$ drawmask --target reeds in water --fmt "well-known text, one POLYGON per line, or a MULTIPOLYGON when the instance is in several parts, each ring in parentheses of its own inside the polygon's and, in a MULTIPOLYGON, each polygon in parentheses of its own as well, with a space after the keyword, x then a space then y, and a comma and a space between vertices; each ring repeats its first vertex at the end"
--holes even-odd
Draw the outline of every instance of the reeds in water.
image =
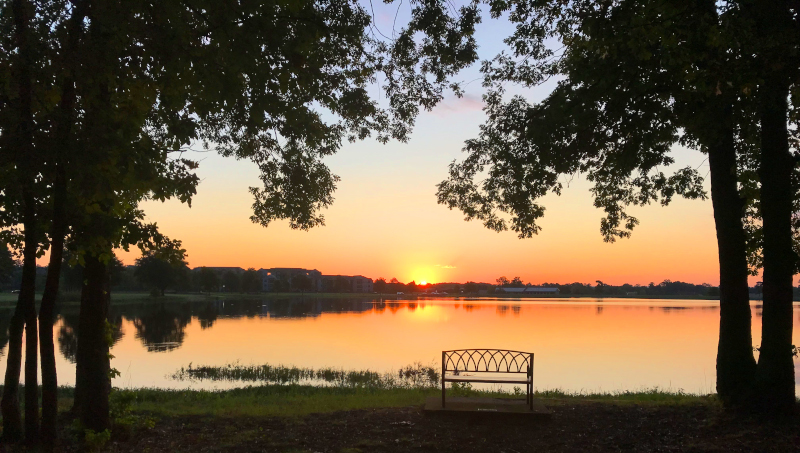
POLYGON ((193 366, 183 367, 171 375, 172 379, 183 381, 227 381, 256 382, 264 384, 302 384, 323 385, 347 387, 391 389, 396 388, 435 388, 439 385, 440 374, 435 368, 417 363, 402 368, 393 372, 380 373, 369 370, 347 370, 328 367, 319 369, 277 365, 243 365, 235 363, 222 366, 193 366))

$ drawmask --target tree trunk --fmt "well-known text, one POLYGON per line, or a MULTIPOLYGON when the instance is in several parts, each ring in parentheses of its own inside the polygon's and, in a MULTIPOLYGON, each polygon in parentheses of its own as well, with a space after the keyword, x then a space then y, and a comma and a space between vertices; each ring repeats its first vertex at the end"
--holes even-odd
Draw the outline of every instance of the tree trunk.
POLYGON ((42 387, 42 441, 46 448, 53 449, 57 436, 57 395, 58 385, 53 333, 53 326, 55 322, 55 305, 59 290, 59 281, 61 272, 66 224, 65 200, 66 196, 66 177, 63 163, 57 165, 55 183, 53 187, 53 217, 50 246, 50 258, 45 286, 40 309, 39 320, 40 329, 39 334, 41 355, 42 387))
POLYGON ((106 330, 109 300, 109 291, 107 266, 96 256, 86 256, 84 274, 85 282, 82 290, 76 359, 76 383, 75 404, 82 424, 85 428, 100 432, 110 427, 108 400, 111 386, 110 376, 109 347, 106 330))
MULTIPOLYGON (((23 263, 21 287, 15 311, 10 323, 9 332, 9 343, 7 353, 7 361, 2 400, 0 405, 3 421, 3 440, 7 442, 15 442, 21 440, 23 434, 18 392, 22 362, 22 342, 24 326, 24 312, 27 304, 34 303, 35 293, 35 279, 36 267, 35 262, 36 248, 26 241, 23 256, 23 263)), ((26 238, 28 231, 26 227, 26 238)))
MULTIPOLYGON (((38 440, 38 386, 36 365, 37 355, 35 349, 31 352, 31 331, 36 333, 35 304, 36 255, 38 247, 36 227, 35 201, 28 188, 23 188, 24 230, 25 245, 23 251, 23 266, 21 286, 17 305, 9 329, 9 343, 7 365, 1 406, 3 419, 3 439, 7 441, 19 441, 22 436, 21 418, 18 393, 21 369, 23 328, 27 334, 26 343, 25 412, 25 434, 28 441, 38 440), (34 315, 32 330, 27 324, 31 310, 34 315), (32 364, 33 371, 29 372, 32 364)), ((33 340, 34 348, 37 343, 35 336, 33 340)))
POLYGON ((717 237, 720 272, 720 329, 717 360, 717 393, 725 403, 735 405, 747 404, 752 394, 756 370, 752 346, 751 317, 747 271, 746 238, 742 220, 744 204, 738 192, 736 157, 731 106, 726 104, 719 111, 719 129, 714 141, 707 146, 711 181, 711 193, 717 237))
MULTIPOLYGON (((13 135, 14 144, 17 152, 16 161, 21 186, 24 233, 24 269, 28 269, 26 277, 23 269, 23 285, 20 291, 19 306, 24 317, 26 346, 25 373, 25 434, 27 442, 36 443, 39 438, 38 379, 38 339, 35 294, 36 252, 38 248, 38 222, 36 208, 36 199, 33 193, 37 171, 33 167, 37 159, 33 142, 34 123, 32 109, 33 92, 32 69, 34 62, 34 57, 31 49, 29 32, 32 7, 26 0, 14 0, 11 6, 14 19, 14 34, 15 44, 18 50, 18 63, 16 72, 18 95, 18 123, 13 135)), ((19 367, 14 357, 15 363, 9 363, 6 375, 6 384, 12 384, 11 392, 16 393, 19 379, 19 367)), ((10 407, 16 397, 9 395, 9 411, 19 410, 10 407)), ((19 327, 20 320, 15 320, 14 330, 19 327)), ((10 414, 14 424, 16 415, 10 414)), ((13 359, 10 351, 9 362, 13 359)))
POLYGON ((760 91, 761 101, 761 157, 759 173, 761 184, 761 210, 763 225, 763 299, 762 338, 757 373, 758 395, 763 408, 771 412, 787 412, 795 407, 795 391, 794 368, 792 352, 793 309, 792 305, 793 289, 792 281, 796 263, 796 257, 792 248, 792 197, 794 193, 791 179, 794 163, 789 150, 787 125, 789 84, 786 78, 778 76, 767 79, 760 91))
POLYGON ((57 131, 58 142, 57 147, 55 179, 52 192, 53 202, 51 241, 51 253, 45 289, 40 310, 40 345, 42 362, 42 439, 45 447, 52 450, 57 439, 57 396, 58 384, 52 326, 55 322, 55 304, 58 296, 65 235, 68 227, 66 207, 67 179, 66 163, 69 158, 72 126, 74 119, 74 107, 76 98, 75 83, 75 55, 86 7, 86 2, 77 2, 70 19, 68 39, 63 60, 64 67, 69 69, 63 80, 57 131))
MULTIPOLYGON (((38 358, 38 322, 35 303, 35 254, 38 244, 35 231, 29 237, 27 232, 30 224, 26 221, 25 248, 28 249, 28 241, 32 242, 34 270, 34 276, 33 287, 25 303, 25 334, 26 346, 25 369, 25 437, 27 443, 36 443, 39 439, 39 425, 38 358)), ((35 230, 35 211, 32 216, 34 224, 33 229, 35 230)))

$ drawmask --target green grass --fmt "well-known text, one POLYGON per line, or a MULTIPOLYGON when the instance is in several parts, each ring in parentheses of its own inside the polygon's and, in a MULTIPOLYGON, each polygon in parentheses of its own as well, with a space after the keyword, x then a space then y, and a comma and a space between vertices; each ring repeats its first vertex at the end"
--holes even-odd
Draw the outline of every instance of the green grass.
MULTIPOLYGON (((310 414, 362 409, 422 406, 427 398, 440 396, 440 389, 431 387, 419 388, 379 388, 332 386, 324 387, 292 384, 288 385, 264 385, 225 390, 177 390, 148 388, 132 389, 115 389, 112 393, 111 402, 112 412, 124 406, 126 411, 135 414, 162 416, 176 416, 197 415, 227 417, 256 416, 296 417, 310 414)), ((616 404, 655 405, 719 405, 717 398, 712 395, 701 396, 655 389, 648 389, 634 392, 588 393, 565 392, 558 390, 537 391, 535 397, 551 405, 599 402, 616 404)), ((506 391, 472 389, 469 385, 457 386, 446 389, 448 397, 458 396, 504 398, 520 398, 525 395, 506 391)), ((70 387, 59 387, 59 412, 66 412, 71 408, 75 390, 70 387)))
POLYGON ((117 391, 120 396, 133 397, 131 407, 134 412, 145 412, 161 415, 266 416, 299 416, 313 413, 384 407, 399 407, 423 404, 426 397, 438 395, 435 389, 373 389, 334 387, 319 387, 295 385, 271 385, 221 391, 141 389, 117 391))
MULTIPOLYGON (((266 385, 229 390, 179 390, 145 389, 117 390, 115 398, 121 397, 130 402, 133 412, 143 412, 166 416, 194 415, 227 416, 274 416, 291 417, 317 413, 361 409, 418 406, 424 404, 426 398, 440 396, 440 390, 435 388, 393 388, 319 387, 300 385, 266 385)), ((666 392, 656 389, 637 392, 577 394, 559 391, 544 391, 535 393, 537 398, 547 399, 548 404, 557 403, 599 402, 629 404, 663 405, 718 404, 715 397, 666 392)), ((465 388, 448 389, 448 396, 467 396, 505 398, 518 397, 508 392, 477 390, 465 388)))

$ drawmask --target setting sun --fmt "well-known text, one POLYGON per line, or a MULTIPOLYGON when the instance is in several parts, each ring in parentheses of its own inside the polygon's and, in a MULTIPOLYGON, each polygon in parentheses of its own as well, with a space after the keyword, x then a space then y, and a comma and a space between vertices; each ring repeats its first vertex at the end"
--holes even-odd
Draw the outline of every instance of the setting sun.
POLYGON ((426 280, 421 280, 420 284, 422 285, 426 285, 427 284, 426 280))

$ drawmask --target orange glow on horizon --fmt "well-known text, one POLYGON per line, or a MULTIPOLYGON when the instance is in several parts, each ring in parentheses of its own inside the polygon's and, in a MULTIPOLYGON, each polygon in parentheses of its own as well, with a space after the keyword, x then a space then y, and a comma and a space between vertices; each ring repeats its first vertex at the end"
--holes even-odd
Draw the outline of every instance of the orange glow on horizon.
MULTIPOLYGON (((292 230, 286 221, 274 221, 267 229, 249 221, 253 206, 248 187, 261 185, 257 168, 249 162, 226 159, 209 152, 197 170, 202 182, 190 208, 176 201, 141 203, 149 222, 157 222, 161 232, 172 238, 182 240, 190 267, 208 266, 253 268, 294 267, 320 270, 323 274, 360 275, 373 279, 381 277, 407 282, 494 282, 499 276, 520 277, 525 283, 592 283, 598 280, 610 285, 659 283, 666 280, 719 285, 718 257, 711 201, 675 199, 667 208, 657 204, 630 208, 627 212, 641 220, 630 238, 605 244, 598 229, 603 212, 593 206, 590 183, 577 176, 561 196, 549 195, 540 200, 547 213, 538 223, 542 231, 531 239, 519 239, 513 231, 498 233, 487 229, 479 222, 465 222, 463 214, 436 203, 435 185, 447 176, 447 165, 454 159, 460 159, 463 140, 474 136, 484 118, 480 111, 469 115, 454 113, 444 118, 433 114, 422 114, 410 145, 394 143, 383 146, 371 141, 349 144, 325 162, 342 178, 335 193, 336 202, 323 212, 326 225, 306 231, 292 230), (456 119, 463 127, 450 127, 456 119)), ((694 150, 676 151, 676 165, 705 165, 704 155, 694 150)), ((131 252, 118 255, 128 265, 140 256, 133 246, 131 252)), ((751 277, 752 286, 760 277, 751 277)))

